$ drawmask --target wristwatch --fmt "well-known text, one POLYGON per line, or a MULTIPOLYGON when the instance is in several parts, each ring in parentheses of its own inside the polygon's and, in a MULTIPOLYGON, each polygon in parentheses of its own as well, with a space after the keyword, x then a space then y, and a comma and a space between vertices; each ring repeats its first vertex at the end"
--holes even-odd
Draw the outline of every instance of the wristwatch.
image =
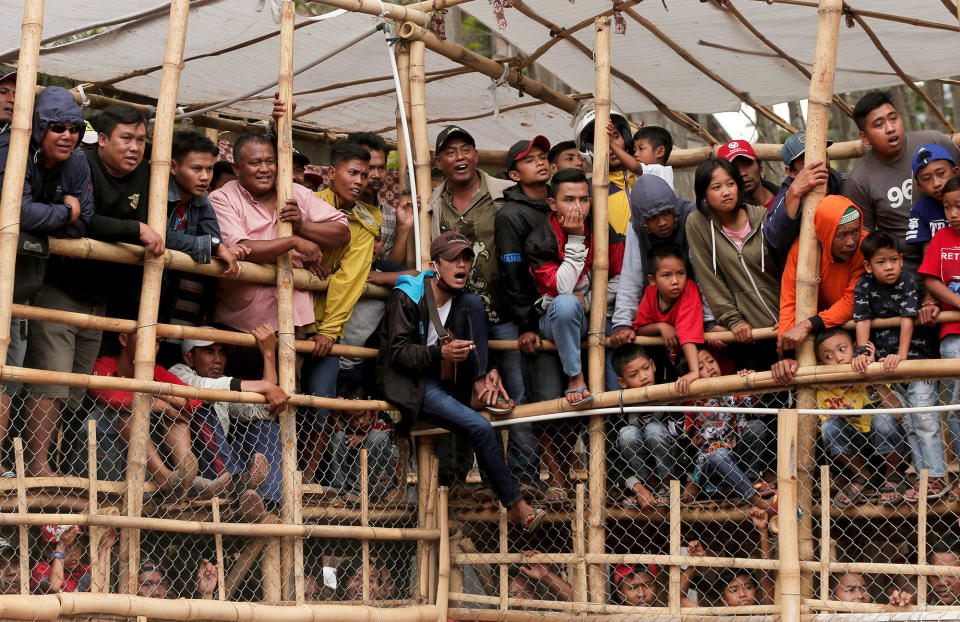
POLYGON ((222 242, 220 238, 215 236, 211 236, 211 248, 212 252, 217 253, 218 249, 222 242))

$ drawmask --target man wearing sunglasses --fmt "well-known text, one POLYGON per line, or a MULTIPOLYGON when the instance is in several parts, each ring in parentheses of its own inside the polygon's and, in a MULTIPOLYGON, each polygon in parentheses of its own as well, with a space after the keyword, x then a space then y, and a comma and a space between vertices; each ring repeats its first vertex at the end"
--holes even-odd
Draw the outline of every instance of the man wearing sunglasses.
MULTIPOLYGON (((90 171, 86 158, 76 148, 85 123, 80 108, 69 91, 59 87, 49 87, 36 96, 32 132, 21 205, 20 236, 16 263, 14 301, 21 304, 36 303, 47 266, 47 236, 78 238, 84 235, 93 214, 93 202, 90 171)), ((7 354, 6 365, 23 366, 26 348, 26 321, 14 317, 11 323, 11 341, 7 354)), ((12 383, 4 383, 4 394, 0 399, 0 444, 6 435, 11 397, 21 387, 12 383)), ((0 184, 3 178, 9 144, 9 132, 5 131, 0 134, 0 184)), ((0 82, 0 111, 4 111, 5 87, 12 86, 6 76, 0 82)), ((48 445, 53 428, 49 434, 37 433, 44 446, 48 445)), ((31 419, 29 430, 38 430, 31 419)), ((6 464, 0 467, 0 473, 8 470, 6 464)), ((32 438, 29 445, 34 448, 35 444, 32 438)))

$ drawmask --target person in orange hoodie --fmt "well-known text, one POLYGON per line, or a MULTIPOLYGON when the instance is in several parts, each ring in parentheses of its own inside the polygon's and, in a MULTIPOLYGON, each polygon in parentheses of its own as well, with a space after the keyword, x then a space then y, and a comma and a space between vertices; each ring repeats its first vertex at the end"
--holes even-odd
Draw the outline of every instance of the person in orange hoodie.
POLYGON ((785 357, 772 367, 773 378, 782 384, 789 384, 799 364, 790 354, 808 335, 818 333, 826 328, 838 326, 851 319, 853 314, 854 290, 859 277, 864 273, 864 262, 859 242, 868 234, 863 230, 861 209, 844 196, 827 195, 818 204, 814 219, 815 232, 820 246, 820 277, 816 314, 798 322, 796 315, 796 289, 799 239, 793 243, 782 275, 778 335, 778 351, 785 357))

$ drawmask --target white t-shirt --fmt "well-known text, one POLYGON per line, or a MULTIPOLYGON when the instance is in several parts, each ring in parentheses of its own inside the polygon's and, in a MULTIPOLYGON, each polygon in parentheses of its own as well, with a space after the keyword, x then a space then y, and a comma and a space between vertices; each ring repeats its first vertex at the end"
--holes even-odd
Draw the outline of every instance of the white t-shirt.
MULTIPOLYGON (((442 324, 446 324, 452 305, 452 297, 446 303, 438 307, 438 314, 442 324)), ((434 327, 433 322, 428 322, 427 339, 426 345, 431 346, 438 342, 438 334, 434 327)))

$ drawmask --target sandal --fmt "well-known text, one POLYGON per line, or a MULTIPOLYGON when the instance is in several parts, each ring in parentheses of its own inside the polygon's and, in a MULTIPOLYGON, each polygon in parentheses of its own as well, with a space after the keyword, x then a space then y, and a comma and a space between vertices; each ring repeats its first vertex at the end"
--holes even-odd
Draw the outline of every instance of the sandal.
POLYGON ((583 394, 589 391, 585 385, 576 389, 569 389, 564 391, 564 395, 577 394, 581 395, 582 399, 575 403, 568 402, 572 408, 579 408, 593 401, 594 397, 593 395, 585 396, 583 394))
POLYGON ((864 497, 863 490, 869 482, 861 476, 857 476, 848 481, 849 482, 838 490, 838 494, 834 495, 833 501, 836 506, 843 509, 856 505, 864 497), (842 499, 839 495, 843 495, 847 500, 842 499))
POLYGON ((515 406, 515 402, 512 400, 507 400, 502 394, 498 395, 496 403, 493 405, 484 406, 483 410, 488 413, 495 416, 504 416, 510 414, 513 410, 515 406))
POLYGON ((954 503, 956 502, 960 502, 960 478, 954 484, 947 497, 948 502, 954 503))
POLYGON ((901 479, 899 480, 887 478, 878 490, 880 497, 877 502, 880 505, 895 506, 904 500, 904 492, 907 486, 907 482, 901 479), (890 495, 888 498, 884 499, 885 495, 890 495))
POLYGON ((658 489, 654 496, 655 501, 654 502, 653 507, 658 508, 670 508, 670 491, 665 487, 661 487, 663 488, 658 489))
POLYGON ((948 490, 948 487, 946 478, 934 477, 936 478, 929 478, 928 483, 927 500, 935 502, 941 500, 948 490))
POLYGON ((548 487, 544 495, 544 503, 551 505, 566 505, 569 501, 569 490, 562 487, 548 487))
POLYGON ((548 514, 544 509, 537 507, 533 509, 533 511, 524 515, 521 520, 523 528, 526 532, 530 533, 536 530, 546 518, 548 514))
POLYGON ((768 499, 775 496, 777 492, 776 487, 763 480, 761 480, 753 484, 754 491, 759 495, 761 499, 768 499))

